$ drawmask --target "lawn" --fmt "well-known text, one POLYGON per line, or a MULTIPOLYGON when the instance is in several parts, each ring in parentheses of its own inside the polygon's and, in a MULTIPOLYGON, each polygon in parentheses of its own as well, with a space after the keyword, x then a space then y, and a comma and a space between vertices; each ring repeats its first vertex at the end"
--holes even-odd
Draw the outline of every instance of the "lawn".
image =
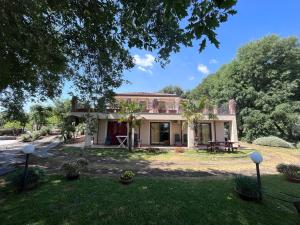
POLYGON ((299 149, 291 149, 275 148, 242 143, 243 147, 236 153, 210 153, 204 150, 200 150, 184 149, 184 152, 178 151, 183 149, 174 150, 172 148, 157 152, 148 152, 144 150, 136 150, 132 153, 125 149, 92 148, 84 150, 78 147, 71 147, 65 146, 49 151, 53 156, 46 158, 31 157, 30 163, 42 167, 56 174, 64 162, 81 157, 81 152, 89 161, 89 169, 86 174, 101 175, 119 175, 122 170, 127 169, 133 170, 140 175, 151 176, 193 176, 228 175, 240 173, 251 175, 255 174, 255 167, 248 155, 255 150, 261 152, 264 158, 261 168, 261 174, 276 174, 276 166, 280 163, 287 163, 300 164, 300 153, 299 149))
MULTIPOLYGON (((50 224, 57 225, 78 224, 82 225, 87 224, 141 225, 146 224, 184 224, 188 225, 203 224, 225 225, 242 224, 249 225, 253 224, 270 225, 292 225, 300 224, 300 217, 291 204, 278 201, 266 196, 262 203, 246 202, 239 199, 233 191, 233 179, 202 178, 168 179, 144 177, 137 177, 134 183, 127 186, 121 185, 116 178, 102 177, 84 177, 76 181, 67 181, 58 175, 50 177, 49 181, 35 190, 22 194, 8 193, 6 188, 0 189, 0 218, 1 224, 21 225, 30 224, 39 225, 50 224)), ((264 176, 262 180, 264 188, 269 192, 276 193, 280 191, 300 196, 299 184, 288 183, 280 176, 264 176)))
MULTIPOLYGON (((164 149, 159 150, 156 152, 152 152, 148 150, 144 149, 135 149, 129 153, 127 149, 113 148, 91 148, 84 150, 87 155, 91 156, 104 157, 108 157, 116 159, 123 159, 138 160, 136 159, 145 160, 162 160, 171 161, 180 157, 180 161, 196 161, 203 160, 201 161, 210 160, 215 160, 227 158, 232 158, 247 157, 254 149, 246 149, 233 152, 209 152, 206 150, 201 150, 178 148, 176 151, 176 148, 164 149)), ((80 148, 66 147, 61 150, 67 153, 72 153, 78 155, 80 155, 82 152, 80 148)))

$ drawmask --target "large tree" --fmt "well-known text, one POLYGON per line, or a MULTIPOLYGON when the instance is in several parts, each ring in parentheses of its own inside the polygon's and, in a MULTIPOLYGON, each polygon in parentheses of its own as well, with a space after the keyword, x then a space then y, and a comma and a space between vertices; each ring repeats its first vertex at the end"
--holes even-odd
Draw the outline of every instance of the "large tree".
POLYGON ((269 135, 276 135, 291 141, 296 141, 300 139, 299 127, 300 121, 300 111, 299 107, 300 93, 300 46, 297 38, 293 37, 285 38, 281 38, 275 35, 271 35, 256 41, 251 42, 238 50, 236 58, 230 63, 224 66, 215 74, 208 77, 192 92, 191 97, 207 96, 217 103, 224 103, 233 97, 237 102, 240 133, 246 140, 251 141, 257 137, 269 135))
POLYGON ((181 87, 174 85, 175 86, 171 85, 167 85, 169 86, 166 86, 159 91, 161 93, 176 94, 178 96, 182 96, 184 95, 184 91, 181 87))
POLYGON ((121 0, 117 1, 109 0, 91 0, 85 1, 63 0, 58 1, 42 0, 0 0, 1 9, 0 14, 0 68, 0 103, 12 96, 19 101, 25 100, 27 96, 44 98, 48 97, 52 98, 60 94, 65 80, 69 78, 78 89, 90 88, 93 92, 89 97, 110 93, 112 89, 121 85, 123 81, 122 76, 123 71, 134 67, 133 60, 129 50, 133 48, 143 49, 157 52, 157 59, 163 65, 168 62, 171 53, 179 51, 181 46, 193 46, 193 40, 199 40, 199 51, 205 48, 207 40, 218 47, 219 45, 215 31, 218 26, 227 20, 229 15, 235 14, 233 7, 237 0, 184 0, 180 1, 164 0, 121 0), (86 80, 90 80, 90 86, 82 85, 86 80))

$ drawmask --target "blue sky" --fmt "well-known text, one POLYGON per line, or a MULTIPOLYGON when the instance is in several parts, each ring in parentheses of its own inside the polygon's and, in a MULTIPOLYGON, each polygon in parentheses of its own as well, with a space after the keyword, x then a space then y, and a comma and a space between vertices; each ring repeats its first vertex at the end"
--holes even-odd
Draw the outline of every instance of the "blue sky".
MULTIPOLYGON (((214 73, 223 64, 229 63, 234 57, 238 48, 249 42, 270 34, 277 34, 283 37, 294 36, 300 37, 300 0, 239 0, 236 6, 237 14, 230 17, 226 23, 221 24, 221 27, 217 30, 218 38, 221 44, 219 50, 212 45, 208 44, 207 48, 201 53, 198 52, 198 44, 191 48, 182 48, 180 52, 171 56, 171 63, 162 69, 158 63, 153 62, 153 53, 142 51, 132 51, 133 55, 136 55, 136 67, 130 71, 124 73, 125 78, 132 83, 124 85, 117 90, 117 92, 148 91, 150 92, 157 91, 167 85, 179 85, 185 90, 194 88, 210 73, 214 73)), ((66 84, 63 93, 62 98, 68 98, 68 93, 70 90, 70 84, 66 84)))

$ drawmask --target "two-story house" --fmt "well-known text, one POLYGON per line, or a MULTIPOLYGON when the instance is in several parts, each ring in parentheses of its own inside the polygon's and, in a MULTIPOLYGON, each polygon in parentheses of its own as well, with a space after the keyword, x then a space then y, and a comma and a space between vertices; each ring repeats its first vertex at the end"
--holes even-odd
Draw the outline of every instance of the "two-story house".
MULTIPOLYGON (((142 109, 139 115, 141 121, 138 127, 133 128, 132 136, 133 142, 141 146, 186 146, 191 148, 197 145, 207 145, 209 141, 220 141, 231 140, 233 143, 238 141, 236 118, 235 112, 236 104, 234 100, 230 100, 228 104, 214 108, 212 113, 215 115, 215 119, 209 119, 209 113, 207 108, 204 111, 203 121, 198 124, 196 130, 191 124, 187 124, 185 119, 182 114, 181 103, 182 99, 174 94, 134 92, 132 93, 120 93, 115 96, 116 101, 124 101, 128 100, 137 102, 141 105, 142 109)), ((93 112, 89 113, 98 119, 98 124, 97 131, 94 135, 93 140, 93 144, 98 145, 118 145, 117 136, 128 136, 128 124, 119 122, 120 115, 118 113, 118 109, 108 108, 106 113, 93 112)), ((75 98, 72 102, 72 116, 82 117, 86 113, 86 109, 82 108, 75 98)))

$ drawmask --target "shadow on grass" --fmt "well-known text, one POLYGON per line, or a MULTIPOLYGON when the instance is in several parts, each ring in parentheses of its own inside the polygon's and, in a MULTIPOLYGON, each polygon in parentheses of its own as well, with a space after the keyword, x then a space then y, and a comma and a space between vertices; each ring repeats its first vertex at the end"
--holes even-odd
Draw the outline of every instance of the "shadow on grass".
MULTIPOLYGON (((0 218, 2 224, 45 224, 49 225, 76 224, 112 224, 117 225, 142 224, 215 224, 230 225, 251 224, 272 225, 279 224, 292 225, 299 224, 299 216, 291 204, 284 203, 265 196, 261 204, 240 200, 233 191, 234 184, 232 179, 182 180, 176 179, 135 178, 134 183, 127 186, 121 185, 116 178, 97 178, 83 177, 75 181, 67 181, 59 176, 51 176, 49 181, 35 190, 20 194, 9 193, 1 198, 0 218)), ((264 187, 272 192, 277 193, 281 191, 296 195, 300 195, 299 185, 288 183, 279 176, 262 176, 262 182, 264 187)))

